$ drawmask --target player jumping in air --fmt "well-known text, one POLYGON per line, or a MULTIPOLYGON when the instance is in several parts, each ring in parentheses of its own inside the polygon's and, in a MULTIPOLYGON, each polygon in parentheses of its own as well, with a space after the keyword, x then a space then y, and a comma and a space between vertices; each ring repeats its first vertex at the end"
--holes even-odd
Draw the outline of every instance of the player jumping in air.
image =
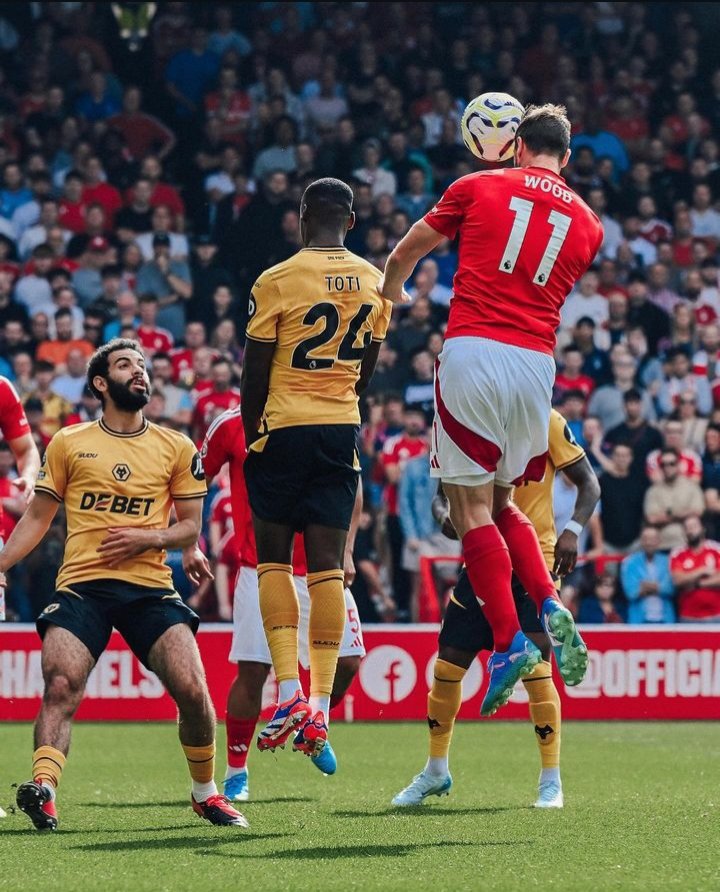
MULTIPOLYGON (((237 664, 237 674, 228 692, 226 721, 227 739, 227 768, 223 792, 232 801, 246 801, 249 797, 247 758, 262 705, 262 690, 272 663, 260 612, 255 541, 243 472, 246 450, 240 407, 224 412, 216 418, 208 430, 201 451, 204 469, 208 480, 215 476, 227 461, 229 467, 232 513, 240 567, 236 581, 233 606, 233 638, 229 659, 237 664)), ((357 609, 350 589, 344 591, 346 618, 330 703, 331 708, 341 700, 355 675, 365 652, 357 609)), ((295 536, 293 552, 293 577, 300 604, 299 645, 300 663, 308 667, 307 640, 310 603, 306 580, 306 560, 302 535, 295 536)), ((184 566, 189 576, 199 572, 200 577, 209 574, 207 560, 195 545, 184 551, 184 566)), ((349 584, 354 571, 352 560, 352 541, 361 509, 361 497, 359 488, 345 555, 345 583, 349 584)), ((332 747, 328 742, 319 755, 311 757, 313 764, 326 774, 333 774, 336 768, 332 747)))
POLYGON ((180 738, 192 780, 192 810, 214 824, 248 827, 246 819, 218 792, 214 782, 215 717, 194 635, 199 621, 172 587, 171 572, 165 562, 165 551, 197 543, 206 486, 201 460, 191 441, 182 434, 148 423, 142 412, 150 397, 150 383, 141 349, 135 341, 119 339, 102 346, 89 361, 87 376, 89 387, 104 405, 101 420, 63 428, 51 440, 37 479, 34 498, 0 554, 0 585, 9 569, 28 554, 42 539, 62 502, 67 515, 67 537, 63 564, 58 575, 55 596, 37 619, 37 628, 42 639, 43 703, 36 721, 31 780, 18 786, 17 803, 40 831, 57 829, 55 795, 69 751, 72 718, 80 704, 90 672, 108 644, 113 627, 120 632, 138 659, 158 676, 178 706, 180 738), (168 528, 171 503, 176 507, 177 523, 168 528))
POLYGON ((326 177, 309 185, 302 198, 299 216, 303 249, 290 259, 262 273, 252 290, 242 384, 243 421, 248 449, 244 470, 256 537, 260 609, 279 689, 279 703, 270 721, 257 738, 260 750, 276 749, 295 731, 293 747, 316 759, 326 746, 328 714, 339 649, 345 626, 343 555, 358 485, 359 463, 356 444, 359 422, 358 396, 370 380, 393 307, 378 295, 379 271, 344 248, 344 236, 354 223, 353 192, 344 182, 326 177), (293 579, 292 554, 295 531, 303 531, 307 558, 307 583, 310 599, 309 632, 310 702, 303 693, 298 676, 299 603, 293 579))
MULTIPOLYGON (((460 708, 462 699, 461 682, 479 651, 493 649, 493 634, 475 596, 467 572, 463 570, 450 600, 439 637, 439 651, 434 670, 434 681, 428 696, 429 758, 423 770, 392 800, 395 806, 413 806, 421 804, 428 796, 448 794, 452 785, 448 757, 455 718, 460 708)), ((513 492, 514 503, 526 514, 537 532, 547 567, 559 577, 572 571, 576 563, 578 534, 590 518, 599 498, 599 484, 583 450, 578 446, 562 416, 552 409, 549 430, 549 449, 544 479, 539 483, 527 483, 513 492), (557 470, 561 472, 578 488, 573 516, 558 538, 555 527, 553 509, 553 488, 557 470)), ((522 629, 541 650, 543 659, 523 681, 528 696, 530 713, 540 753, 541 769, 536 807, 559 808, 564 805, 560 774, 561 702, 553 681, 550 662, 550 642, 539 623, 535 606, 517 583, 512 590, 522 629)), ((446 533, 451 535, 445 498, 440 493, 432 508, 446 533)))
POLYGON ((533 601, 552 642, 565 684, 576 685, 583 679, 589 657, 569 611, 560 603, 532 524, 510 499, 513 485, 542 478, 548 446, 548 426, 555 369, 553 353, 562 304, 573 285, 588 268, 602 242, 603 230, 597 217, 559 175, 569 158, 570 124, 562 106, 529 107, 516 132, 515 159, 518 167, 476 173, 460 178, 448 188, 436 206, 408 232, 389 256, 379 293, 394 301, 402 301, 402 286, 420 258, 433 249, 443 237, 460 237, 459 260, 445 343, 436 366, 435 413, 432 435, 431 474, 442 479, 454 526, 462 540, 468 577, 493 631, 495 648, 488 664, 490 682, 480 711, 489 716, 507 702, 518 679, 531 673, 542 657, 539 649, 521 632, 510 584, 513 569, 533 601))

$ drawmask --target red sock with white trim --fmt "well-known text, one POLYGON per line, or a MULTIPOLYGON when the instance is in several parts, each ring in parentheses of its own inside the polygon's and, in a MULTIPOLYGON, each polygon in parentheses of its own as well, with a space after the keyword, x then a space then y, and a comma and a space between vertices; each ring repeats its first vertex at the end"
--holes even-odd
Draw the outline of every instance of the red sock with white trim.
POLYGON ((249 719, 236 718, 227 713, 226 718, 227 744, 227 762, 226 779, 245 770, 250 747, 259 715, 249 719))
POLYGON ((530 520, 513 504, 509 504, 499 514, 496 519, 497 526, 508 547, 514 572, 540 612, 544 600, 548 597, 558 599, 558 593, 542 552, 537 534, 530 520))
POLYGON ((519 629, 519 622, 511 588, 512 566, 508 548, 496 526, 493 523, 472 529, 462 539, 463 552, 470 581, 479 603, 492 629, 496 651, 504 651, 508 650, 514 636, 519 629))

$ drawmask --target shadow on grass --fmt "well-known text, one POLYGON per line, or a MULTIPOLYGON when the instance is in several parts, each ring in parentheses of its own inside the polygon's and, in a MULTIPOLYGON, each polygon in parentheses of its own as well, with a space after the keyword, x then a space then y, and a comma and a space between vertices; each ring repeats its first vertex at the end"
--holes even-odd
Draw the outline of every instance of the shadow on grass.
POLYGON ((126 828, 84 828, 86 829, 60 827, 56 832, 49 833, 46 831, 41 834, 28 824, 26 828, 0 830, 0 835, 13 835, 20 836, 33 834, 44 839, 61 837, 73 834, 88 836, 95 834, 106 834, 131 833, 152 833, 187 830, 199 827, 197 822, 168 826, 137 828, 130 830, 126 828))
MULTIPOLYGON (((73 851, 96 852, 110 852, 141 851, 157 849, 165 850, 194 848, 205 849, 210 846, 215 846, 231 844, 288 837, 294 835, 290 833, 269 833, 265 834, 248 832, 232 828, 222 828, 222 835, 207 837, 201 835, 180 837, 165 837, 158 839, 132 839, 77 845, 71 847, 73 851)), ((136 831, 125 831, 130 835, 136 831)))
POLYGON ((182 800, 163 801, 121 802, 116 801, 100 802, 87 802, 79 804, 79 807, 86 808, 118 809, 143 808, 176 808, 191 807, 187 798, 182 800))
POLYGON ((318 801, 315 797, 299 796, 257 797, 252 796, 251 803, 275 804, 279 803, 312 802, 318 801))
POLYGON ((245 855, 241 852, 200 851, 196 854, 230 858, 235 857, 298 860, 332 860, 355 859, 362 857, 406 857, 422 850, 434 850, 444 848, 475 848, 479 846, 491 847, 502 846, 534 845, 534 840, 465 841, 452 841, 448 840, 435 843, 411 843, 403 844, 318 847, 287 849, 245 855))
POLYGON ((471 815, 494 814, 509 811, 527 811, 533 809, 529 806, 499 806, 452 808, 420 805, 407 807, 389 807, 383 810, 367 811, 355 810, 337 811, 331 812, 334 816, 342 818, 359 818, 397 816, 408 813, 414 817, 423 816, 431 817, 435 815, 471 815))

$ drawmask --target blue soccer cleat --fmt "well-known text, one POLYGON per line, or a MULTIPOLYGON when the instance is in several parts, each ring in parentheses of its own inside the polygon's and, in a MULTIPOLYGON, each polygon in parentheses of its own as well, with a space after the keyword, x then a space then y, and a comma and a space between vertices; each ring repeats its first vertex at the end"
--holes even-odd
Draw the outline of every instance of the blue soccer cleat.
POLYGON ((559 779, 542 782, 540 782, 538 790, 538 797, 534 805, 535 808, 551 809, 562 809, 564 805, 562 785, 559 779))
POLYGON ((410 784, 396 795, 392 800, 391 804, 398 807, 412 807, 421 805, 427 797, 434 795, 440 797, 449 795, 452 785, 452 778, 450 774, 439 776, 431 775, 423 771, 414 777, 410 784))
POLYGON ((337 769, 337 760, 327 737, 328 730, 323 713, 319 711, 300 728, 293 741, 293 750, 301 752, 310 757, 313 764, 327 775, 334 774, 337 769))
POLYGON ((481 715, 490 716, 507 703, 518 680, 530 674, 542 658, 540 650, 519 630, 513 637, 509 651, 503 652, 493 652, 487 663, 487 670, 489 674, 489 686, 481 706, 481 715))
POLYGON ((247 768, 223 780, 223 793, 228 800, 238 802, 249 800, 249 794, 248 775, 247 768))
POLYGON ((284 748, 287 740, 292 733, 310 717, 310 708, 307 700, 300 689, 290 699, 277 705, 274 713, 267 725, 259 734, 257 740, 257 746, 262 751, 274 750, 278 747, 284 748))
POLYGON ((583 679, 586 673, 588 665, 588 649, 577 630, 573 616, 567 608, 554 598, 547 598, 543 601, 541 616, 542 624, 552 644, 556 662, 561 675, 566 685, 571 686, 578 685, 583 679))
POLYGON ((337 770, 337 760, 333 749, 329 740, 326 739, 324 746, 319 754, 311 756, 311 761, 324 775, 333 775, 337 770))

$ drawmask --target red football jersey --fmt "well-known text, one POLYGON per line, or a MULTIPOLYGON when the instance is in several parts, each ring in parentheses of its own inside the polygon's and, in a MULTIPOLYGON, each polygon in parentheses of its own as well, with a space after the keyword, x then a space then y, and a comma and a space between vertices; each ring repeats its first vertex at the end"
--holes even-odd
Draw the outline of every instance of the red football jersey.
POLYGON ((238 407, 240 403, 240 392, 233 387, 224 392, 217 392, 213 389, 198 398, 195 408, 193 420, 193 425, 197 430, 197 442, 202 442, 211 423, 222 411, 238 407))
POLYGON ((173 348, 174 340, 172 334, 164 328, 158 327, 149 327, 141 325, 136 328, 136 338, 143 348, 144 352, 151 358, 156 352, 169 353, 173 348))
MULTIPOLYGON (((410 460, 420 456, 429 450, 425 440, 420 438, 410 438, 403 433, 389 439, 385 442, 381 456, 381 462, 384 469, 389 465, 399 464, 403 466, 410 460)), ((387 483, 384 490, 384 498, 386 503, 388 514, 394 516, 398 514, 398 488, 396 484, 387 483)))
MULTIPOLYGON (((5 441, 11 441, 30 433, 30 427, 21 402, 11 382, 4 377, 0 375, 0 430, 5 441)), ((4 526, 7 533, 14 527, 14 522, 10 525, 3 518, 3 510, 0 502, 0 527, 4 526)))
MULTIPOLYGON (((229 462, 230 485, 233 523, 241 566, 257 567, 257 555, 251 514, 243 470, 246 453, 245 438, 240 407, 222 413, 211 425, 206 435, 201 452, 205 472, 208 480, 217 475, 224 464, 229 462)), ((293 554, 293 575, 304 576, 307 571, 303 537, 298 534, 295 538, 293 554)))
POLYGON ((604 230, 598 218, 560 176, 545 168, 528 167, 499 169, 471 174, 459 179, 448 188, 438 203, 424 218, 425 222, 444 236, 453 239, 459 231, 460 239, 458 268, 455 276, 446 337, 471 336, 483 337, 552 355, 562 306, 575 283, 589 267, 602 243, 604 230))
MULTIPOLYGON (((699 587, 685 590, 679 594, 678 603, 679 617, 686 620, 696 619, 701 620, 720 616, 720 587, 706 588, 699 587)), ((699 549, 684 548, 673 551, 670 556, 670 572, 687 572, 705 567, 709 576, 720 571, 720 543, 706 540, 699 549)))

